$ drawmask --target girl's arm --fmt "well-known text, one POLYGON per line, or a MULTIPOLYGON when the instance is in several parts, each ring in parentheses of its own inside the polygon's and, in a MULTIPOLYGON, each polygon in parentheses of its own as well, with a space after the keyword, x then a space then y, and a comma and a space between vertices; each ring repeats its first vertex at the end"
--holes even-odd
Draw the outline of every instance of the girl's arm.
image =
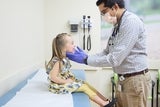
POLYGON ((53 70, 51 70, 49 75, 51 80, 58 84, 62 84, 69 83, 73 82, 73 80, 69 78, 70 79, 66 79, 66 80, 59 77, 58 75, 60 70, 59 69, 60 66, 59 65, 60 62, 58 60, 54 65, 52 69, 53 70))

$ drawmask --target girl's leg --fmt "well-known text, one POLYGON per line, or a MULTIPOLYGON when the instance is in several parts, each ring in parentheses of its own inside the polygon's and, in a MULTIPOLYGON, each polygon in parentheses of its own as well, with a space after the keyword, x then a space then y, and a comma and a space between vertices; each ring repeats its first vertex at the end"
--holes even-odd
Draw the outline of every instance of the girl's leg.
POLYGON ((96 96, 98 95, 94 96, 91 98, 90 99, 94 102, 101 106, 102 107, 103 107, 108 104, 109 104, 109 101, 105 101, 98 96, 96 96))
MULTIPOLYGON (((76 91, 81 92, 79 91, 86 93, 89 97, 90 99, 96 103, 101 106, 105 106, 105 105, 109 104, 109 101, 103 99, 99 96, 98 95, 95 91, 90 88, 89 87, 87 84, 84 84, 76 91)), ((113 102, 112 101, 112 103, 113 103, 113 102)), ((106 105, 106 107, 107 107, 107 106, 106 105)), ((109 106, 108 105, 108 107, 109 107, 109 106)), ((111 106, 110 105, 110 107, 111 107, 111 106)))

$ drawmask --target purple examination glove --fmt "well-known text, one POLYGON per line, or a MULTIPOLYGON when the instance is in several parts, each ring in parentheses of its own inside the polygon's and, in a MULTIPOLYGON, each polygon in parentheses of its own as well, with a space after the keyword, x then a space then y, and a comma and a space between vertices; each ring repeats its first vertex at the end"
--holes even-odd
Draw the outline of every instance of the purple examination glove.
POLYGON ((88 56, 83 50, 78 47, 77 48, 74 53, 67 52, 66 55, 69 59, 78 63, 85 64, 87 64, 85 60, 88 56))

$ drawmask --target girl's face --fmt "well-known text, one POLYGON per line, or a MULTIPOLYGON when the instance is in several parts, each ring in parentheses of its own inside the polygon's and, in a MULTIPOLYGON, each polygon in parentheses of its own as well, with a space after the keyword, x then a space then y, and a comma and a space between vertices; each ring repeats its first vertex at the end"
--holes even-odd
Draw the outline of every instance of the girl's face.
POLYGON ((74 42, 70 36, 66 36, 65 38, 66 40, 65 51, 68 52, 74 53, 75 49, 75 47, 74 42))

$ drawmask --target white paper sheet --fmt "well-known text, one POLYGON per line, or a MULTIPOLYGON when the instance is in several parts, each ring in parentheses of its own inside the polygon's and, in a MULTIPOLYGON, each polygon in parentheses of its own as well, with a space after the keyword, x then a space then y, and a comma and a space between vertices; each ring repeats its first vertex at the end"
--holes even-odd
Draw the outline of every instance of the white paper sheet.
POLYGON ((62 95, 58 94, 54 94, 48 91, 48 87, 47 74, 46 75, 45 70, 41 69, 36 74, 32 79, 28 80, 28 83, 18 92, 17 93, 8 103, 3 106, 4 107, 73 107, 73 102, 72 95, 70 94, 66 94, 62 95))

